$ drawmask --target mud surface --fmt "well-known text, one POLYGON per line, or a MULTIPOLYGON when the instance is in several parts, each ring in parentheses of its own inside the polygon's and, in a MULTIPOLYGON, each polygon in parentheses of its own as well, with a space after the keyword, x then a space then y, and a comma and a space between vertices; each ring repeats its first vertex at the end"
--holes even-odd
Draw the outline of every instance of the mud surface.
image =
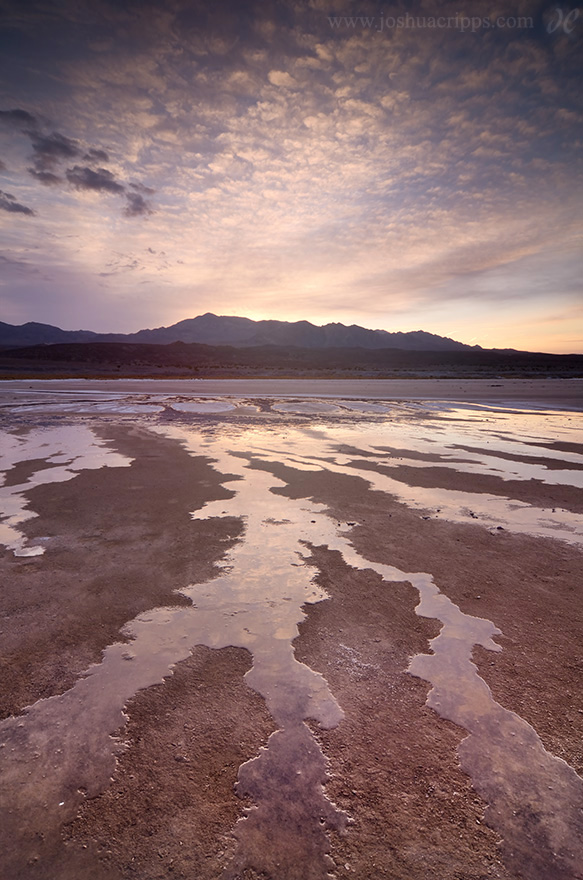
MULTIPOLYGON (((319 547, 313 557, 321 572, 319 581, 332 598, 312 610, 295 645, 299 658, 324 674, 347 713, 347 720, 335 730, 321 734, 325 753, 342 767, 331 785, 331 796, 342 806, 352 802, 352 814, 364 832, 333 841, 339 876, 420 877, 531 877, 503 863, 503 842, 484 824, 484 806, 465 775, 459 771, 456 749, 466 732, 444 721, 424 706, 427 686, 402 672, 414 647, 416 597, 407 598, 372 574, 368 578, 346 567, 339 556, 319 547), (383 824, 390 843, 404 834, 394 851, 378 845, 383 824)), ((480 674, 492 688, 494 699, 532 724, 548 749, 582 774, 583 701, 580 688, 582 619, 580 589, 583 571, 581 554, 554 541, 501 535, 500 539, 477 527, 425 521, 398 505, 387 505, 386 498, 335 478, 294 475, 288 491, 295 496, 304 492, 317 500, 326 501, 339 520, 360 522, 351 531, 352 544, 367 558, 409 568, 430 569, 443 592, 465 612, 494 620, 504 633, 497 640, 504 650, 495 656, 479 647, 473 652, 480 674)))
POLYGON ((191 658, 178 664, 171 678, 140 693, 127 707, 130 720, 124 734, 130 748, 121 757, 113 784, 101 797, 89 801, 65 833, 71 850, 85 846, 91 854, 86 865, 98 863, 108 878, 135 877, 145 880, 166 877, 189 877, 210 880, 220 876, 235 845, 231 830, 243 812, 244 801, 233 796, 239 766, 254 756, 275 728, 260 698, 242 680, 251 665, 248 653, 236 647, 213 651, 201 646, 194 649, 191 658))
MULTIPOLYGON (((305 563, 329 598, 303 607, 306 615, 294 644, 296 659, 323 675, 346 717, 329 731, 307 721, 327 760, 326 797, 352 819, 346 830, 328 828, 330 871, 338 878, 402 880, 532 880, 485 817, 487 806, 460 765, 458 749, 468 733, 426 706, 430 684, 406 672, 412 656, 430 653, 429 641, 440 632, 439 622, 416 615, 417 593, 406 580, 389 583, 372 570, 351 568, 339 553, 314 539, 304 545, 305 563)), ((37 486, 26 494, 35 516, 21 525, 30 542, 44 537, 45 555, 21 559, 1 549, 2 717, 16 715, 39 699, 65 693, 111 643, 121 640, 120 627, 148 609, 189 604, 176 590, 217 577, 221 561, 245 530, 242 519, 232 516, 193 519, 190 513, 217 499, 228 500, 236 486, 211 467, 212 449, 202 443, 199 456, 190 455, 177 441, 127 421, 90 422, 110 448, 134 460, 130 466, 81 472, 67 482, 37 486)), ((178 877, 205 880, 228 874, 236 880, 306 880, 291 862, 262 871, 248 864, 233 872, 238 819, 256 804, 236 783, 240 765, 256 756, 276 728, 263 698, 245 683, 253 657, 244 649, 192 647, 189 658, 178 662, 163 682, 138 692, 125 706, 127 722, 118 732, 118 762, 109 787, 82 803, 54 836, 36 843, 11 870, 8 880, 116 880, 178 877)), ((501 630, 499 654, 476 647, 473 658, 494 699, 532 725, 548 750, 583 775, 583 640, 583 557, 581 549, 553 539, 489 531, 478 524, 428 519, 384 493, 369 488, 364 471, 343 474, 312 470, 248 455, 249 466, 273 474, 280 482, 274 494, 323 504, 362 558, 407 570, 431 572, 441 591, 465 613, 489 619, 501 630)), ((503 483, 511 499, 528 485, 528 499, 543 508, 552 501, 578 511, 583 491, 523 482, 515 495, 511 480, 503 483)), ((7 475, 13 485, 44 467, 42 460, 18 463, 7 475)), ((446 474, 461 490, 477 492, 475 475, 450 470, 446 474)), ((441 479, 442 467, 401 475, 404 481, 441 479)), ((564 452, 579 453, 578 444, 563 442, 564 452)), ((382 465, 370 460, 368 467, 382 472, 382 465)), ((542 440, 533 455, 544 456, 542 440)))
POLYGON ((99 661, 103 648, 120 638, 120 628, 140 612, 157 606, 189 603, 174 591, 194 579, 203 581, 212 575, 214 562, 222 557, 229 542, 240 533, 240 521, 191 522, 189 511, 211 499, 231 496, 205 458, 193 459, 175 441, 168 441, 138 427, 108 426, 101 431, 117 450, 134 459, 130 467, 84 471, 68 482, 38 486, 27 493, 30 505, 38 515, 21 526, 28 539, 48 538, 46 556, 20 559, 0 546, 0 569, 2 573, 2 694, 1 717, 16 713, 35 700, 65 691, 90 664, 99 661))

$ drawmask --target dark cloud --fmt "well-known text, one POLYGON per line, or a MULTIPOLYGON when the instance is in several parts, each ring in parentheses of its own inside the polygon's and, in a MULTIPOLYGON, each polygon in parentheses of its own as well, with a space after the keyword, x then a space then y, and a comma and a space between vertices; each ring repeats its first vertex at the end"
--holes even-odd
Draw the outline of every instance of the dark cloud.
POLYGON ((55 131, 50 135, 41 135, 34 132, 26 132, 30 135, 33 148, 33 161, 34 167, 38 172, 53 171, 59 162, 75 158, 81 154, 78 143, 71 139, 55 131))
POLYGON ((112 193, 126 196, 127 203, 124 212, 125 216, 131 217, 152 214, 152 209, 142 194, 152 194, 154 190, 140 183, 131 183, 129 191, 123 183, 119 182, 111 172, 104 168, 93 169, 87 166, 76 166, 66 170, 66 179, 77 189, 112 193))
POLYGON ((86 166, 81 166, 77 165, 66 171, 66 179, 77 189, 120 194, 125 192, 125 186, 117 181, 112 173, 106 169, 100 168, 94 170, 86 166))
POLYGON ((35 117, 26 111, 19 108, 6 111, 0 111, 0 121, 18 128, 22 128, 24 126, 36 128, 37 124, 37 121, 35 117))
POLYGON ((63 178, 60 177, 52 172, 48 171, 38 171, 34 168, 29 168, 28 172, 43 184, 46 185, 56 185, 63 182, 63 178))
POLYGON ((107 152, 101 149, 95 148, 90 148, 83 156, 84 160, 91 163, 101 162, 105 162, 109 161, 109 156, 107 152))
POLYGON ((134 216, 147 215, 152 213, 152 210, 141 194, 128 192, 126 193, 127 203, 124 213, 127 216, 134 216))
POLYGON ((46 135, 29 127, 37 125, 34 117, 26 111, 18 109, 10 111, 0 111, 0 116, 10 123, 19 126, 26 124, 25 133, 30 137, 33 149, 33 168, 28 169, 30 173, 43 183, 51 185, 62 182, 62 179, 53 173, 58 164, 79 157, 90 163, 105 162, 109 161, 109 155, 104 149, 90 147, 84 154, 79 142, 58 132, 46 135))
POLYGON ((6 171, 7 169, 7 167, 5 163, 1 160, 0 161, 0 172, 2 171, 6 171))
POLYGON ((32 209, 17 202, 13 195, 0 190, 0 209, 10 213, 19 213, 32 216, 36 213, 32 209))
MULTIPOLYGON (((0 111, 0 122, 23 131, 30 139, 32 146, 32 166, 27 169, 30 175, 45 186, 57 186, 67 182, 77 189, 125 195, 127 202, 124 213, 128 217, 153 213, 144 196, 153 194, 154 190, 138 182, 132 182, 127 186, 118 180, 114 174, 102 165, 109 160, 109 155, 104 149, 97 147, 83 147, 80 142, 57 131, 47 134, 40 130, 35 116, 20 108, 0 111), (83 165, 77 164, 66 169, 64 177, 57 173, 63 164, 80 158, 89 164, 83 165)), ((33 214, 34 212, 4 194, 0 206, 5 211, 33 214)), ((0 160, 0 172, 7 167, 0 160)))
POLYGON ((93 169, 86 166, 77 165, 66 171, 66 177, 69 183, 78 189, 112 193, 126 196, 127 203, 124 212, 125 216, 131 217, 151 214, 152 210, 141 193, 153 193, 151 189, 141 184, 130 184, 132 191, 128 191, 125 185, 118 181, 110 171, 104 168, 93 169))
POLYGON ((130 183, 130 188, 134 189, 136 192, 148 195, 151 195, 155 193, 155 190, 140 183, 130 183))

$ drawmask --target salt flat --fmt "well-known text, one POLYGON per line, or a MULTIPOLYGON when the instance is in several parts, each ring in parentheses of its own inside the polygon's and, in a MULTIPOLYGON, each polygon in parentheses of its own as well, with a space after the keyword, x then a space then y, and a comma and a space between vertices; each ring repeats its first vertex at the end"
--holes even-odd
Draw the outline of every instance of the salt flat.
POLYGON ((583 379, 461 379, 454 379, 179 379, 86 379, 41 379, 1 380, 0 385, 0 401, 14 399, 8 395, 27 395, 28 391, 47 393, 51 391, 60 393, 97 392, 101 394, 116 394, 138 393, 210 396, 254 397, 258 396, 337 397, 396 400, 402 399, 492 402, 540 403, 561 408, 583 409, 583 379))

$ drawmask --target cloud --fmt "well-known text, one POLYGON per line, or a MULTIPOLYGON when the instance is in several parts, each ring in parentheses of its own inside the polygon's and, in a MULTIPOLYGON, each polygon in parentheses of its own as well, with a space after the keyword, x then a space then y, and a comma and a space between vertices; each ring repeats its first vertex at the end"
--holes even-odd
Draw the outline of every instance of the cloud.
POLYGON ((273 85, 284 88, 293 89, 297 88, 298 84, 294 78, 287 72, 278 70, 271 70, 268 75, 269 82, 273 85))
POLYGON ((11 273, 14 275, 40 275, 39 270, 30 264, 22 260, 15 259, 0 253, 0 262, 4 271, 4 274, 11 273))
MULTIPOLYGON (((68 137, 58 132, 47 135, 28 129, 25 133, 30 137, 33 149, 33 161, 34 169, 29 169, 30 173, 42 182, 52 184, 60 182, 62 178, 59 178, 52 173, 60 163, 80 157, 90 164, 100 163, 109 161, 109 154, 101 148, 90 147, 84 152, 77 140, 68 137)), ((17 119, 29 117, 34 120, 32 116, 25 111, 15 110, 8 113, 18 114, 17 119)))
MULTIPOLYGON (((27 169, 30 175, 45 186, 55 187, 68 183, 78 190, 125 195, 127 202, 124 215, 129 217, 152 214, 152 210, 144 196, 153 194, 155 190, 139 182, 132 182, 127 186, 119 180, 113 172, 99 164, 109 161, 109 153, 100 147, 84 146, 79 141, 56 131, 47 134, 40 130, 35 116, 19 107, 11 110, 0 111, 0 122, 23 131, 32 144, 32 166, 27 169), (88 164, 84 165, 77 164, 66 169, 63 176, 56 172, 69 160, 81 158, 88 164)), ((9 212, 31 214, 36 213, 4 194, 0 208, 9 212)), ((0 171, 6 169, 5 164, 0 161, 0 171)))
POLYGON ((127 205, 124 211, 125 216, 131 217, 150 214, 152 213, 152 209, 145 200, 139 193, 126 192, 127 205))
POLYGON ((37 125, 37 120, 33 115, 24 110, 19 108, 6 111, 0 111, 0 122, 4 122, 5 124, 19 128, 25 126, 35 128, 37 125))
POLYGON ((137 192, 142 194, 151 195, 155 193, 155 189, 148 187, 141 183, 132 182, 129 186, 137 192))
POLYGON ((30 174, 38 180, 44 185, 56 185, 64 182, 62 178, 50 171, 40 171, 34 168, 29 168, 28 170, 30 174))
POLYGON ((128 217, 142 216, 152 214, 152 209, 141 193, 150 194, 155 191, 139 183, 130 184, 131 191, 123 184, 117 180, 109 170, 102 168, 92 169, 86 166, 77 165, 66 171, 66 177, 69 183, 79 190, 87 190, 99 192, 107 192, 125 196, 127 203, 123 214, 128 217))
POLYGON ((30 208, 19 203, 12 194, 7 193, 0 190, 0 209, 10 213, 20 213, 25 215, 34 216, 35 212, 30 208))
POLYGON ((83 156, 84 160, 91 163, 104 162, 109 161, 109 156, 107 152, 101 149, 94 148, 90 148, 83 156))
POLYGON ((33 162, 35 170, 40 172, 51 171, 61 162, 79 156, 81 151, 77 142, 55 131, 50 135, 41 135, 34 132, 26 132, 30 135, 33 148, 33 162))
POLYGON ((125 189, 124 185, 118 182, 115 177, 109 170, 102 168, 94 170, 86 166, 75 165, 74 167, 66 170, 66 178, 76 189, 83 190, 91 190, 101 192, 109 192, 119 194, 124 193, 125 189))

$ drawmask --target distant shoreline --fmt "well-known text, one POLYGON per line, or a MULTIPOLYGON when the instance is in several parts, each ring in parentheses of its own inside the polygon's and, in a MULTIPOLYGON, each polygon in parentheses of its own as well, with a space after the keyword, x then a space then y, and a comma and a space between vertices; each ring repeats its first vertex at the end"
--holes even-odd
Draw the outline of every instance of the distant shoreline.
POLYGON ((189 379, 169 377, 108 377, 83 379, 78 377, 0 379, 0 402, 6 404, 6 397, 19 397, 24 393, 58 393, 96 390, 107 394, 109 384, 112 393, 159 394, 187 395, 191 397, 283 397, 352 398, 378 400, 419 400, 494 405, 531 406, 583 411, 583 378, 508 378, 483 379, 447 378, 401 378, 395 379, 373 378, 207 378, 189 379))

